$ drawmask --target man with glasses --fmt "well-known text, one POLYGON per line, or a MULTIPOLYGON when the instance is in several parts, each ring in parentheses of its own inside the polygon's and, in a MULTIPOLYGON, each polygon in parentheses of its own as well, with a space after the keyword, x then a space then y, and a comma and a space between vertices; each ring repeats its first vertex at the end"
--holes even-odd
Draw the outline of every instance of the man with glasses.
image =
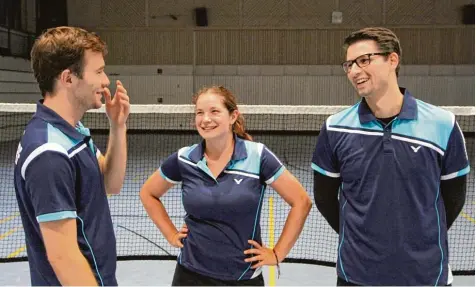
POLYGON ((366 28, 350 34, 345 40, 346 61, 342 65, 345 73, 361 99, 357 104, 329 117, 322 127, 312 159, 312 167, 314 171, 314 197, 318 209, 331 226, 339 235, 337 264, 338 286, 373 285, 450 285, 452 278, 448 255, 448 230, 457 217, 465 202, 466 175, 469 171, 469 163, 462 133, 452 113, 414 98, 406 88, 399 87, 397 79, 402 54, 399 41, 393 32, 384 28, 366 28))

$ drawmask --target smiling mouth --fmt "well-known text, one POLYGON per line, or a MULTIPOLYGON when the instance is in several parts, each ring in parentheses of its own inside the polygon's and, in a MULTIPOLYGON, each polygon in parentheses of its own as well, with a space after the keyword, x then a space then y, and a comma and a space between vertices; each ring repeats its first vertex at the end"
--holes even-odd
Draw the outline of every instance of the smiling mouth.
POLYGON ((214 129, 217 127, 204 127, 206 128, 202 127, 200 128, 205 131, 209 131, 214 129))
POLYGON ((359 86, 364 84, 370 80, 368 79, 363 79, 359 80, 355 82, 356 86, 359 86))

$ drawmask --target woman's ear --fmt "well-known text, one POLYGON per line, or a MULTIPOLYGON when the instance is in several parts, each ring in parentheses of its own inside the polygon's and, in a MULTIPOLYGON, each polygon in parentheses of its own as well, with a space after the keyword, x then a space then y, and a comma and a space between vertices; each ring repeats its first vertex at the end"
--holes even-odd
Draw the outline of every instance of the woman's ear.
POLYGON ((230 117, 231 115, 231 123, 233 124, 237 121, 239 114, 240 114, 238 110, 234 110, 231 114, 230 117))

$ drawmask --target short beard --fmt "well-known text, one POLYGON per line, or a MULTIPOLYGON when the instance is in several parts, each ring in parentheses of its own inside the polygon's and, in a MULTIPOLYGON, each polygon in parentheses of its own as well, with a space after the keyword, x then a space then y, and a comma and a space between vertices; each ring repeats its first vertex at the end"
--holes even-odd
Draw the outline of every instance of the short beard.
POLYGON ((74 94, 72 98, 72 102, 73 106, 76 110, 81 112, 83 114, 89 110, 90 108, 91 110, 90 104, 89 106, 84 96, 83 97, 79 96, 76 94, 74 94))

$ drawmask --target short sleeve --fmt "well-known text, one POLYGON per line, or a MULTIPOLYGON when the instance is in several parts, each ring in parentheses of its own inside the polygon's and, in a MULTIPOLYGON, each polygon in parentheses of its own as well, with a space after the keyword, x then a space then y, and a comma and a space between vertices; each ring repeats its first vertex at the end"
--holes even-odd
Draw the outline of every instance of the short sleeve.
POLYGON ((284 172, 285 168, 281 162, 276 155, 265 146, 264 145, 261 156, 260 173, 260 177, 266 184, 270 184, 273 182, 284 172))
POLYGON ((327 176, 336 178, 340 178, 340 173, 338 167, 337 161, 330 144, 328 133, 326 129, 326 123, 324 123, 319 134, 317 141, 316 147, 313 154, 311 166, 313 170, 327 176))
POLYGON ((91 145, 90 147, 92 148, 92 152, 95 154, 97 159, 99 159, 102 154, 100 150, 92 141, 91 139, 91 145))
POLYGON ((166 159, 162 164, 159 169, 159 171, 162 177, 169 182, 175 184, 179 183, 183 180, 182 179, 180 171, 179 166, 178 152, 175 152, 166 159))
POLYGON ((442 168, 442 173, 441 180, 447 180, 468 174, 470 170, 469 161, 466 148, 463 134, 456 120, 453 129, 450 135, 445 153, 443 157, 442 168))
POLYGON ((34 158, 28 165, 24 173, 25 187, 32 204, 38 222, 44 222, 60 220, 68 218, 76 218, 75 189, 75 175, 73 165, 67 155, 59 152, 49 151, 45 151, 34 158))

